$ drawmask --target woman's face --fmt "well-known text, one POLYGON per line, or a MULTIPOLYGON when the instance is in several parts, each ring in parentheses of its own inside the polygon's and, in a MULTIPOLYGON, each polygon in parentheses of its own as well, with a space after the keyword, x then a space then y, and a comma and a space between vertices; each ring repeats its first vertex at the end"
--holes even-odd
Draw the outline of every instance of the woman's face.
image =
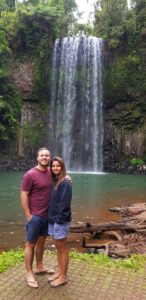
POLYGON ((61 167, 59 162, 57 161, 53 161, 52 166, 52 173, 56 175, 59 175, 61 172, 61 167))

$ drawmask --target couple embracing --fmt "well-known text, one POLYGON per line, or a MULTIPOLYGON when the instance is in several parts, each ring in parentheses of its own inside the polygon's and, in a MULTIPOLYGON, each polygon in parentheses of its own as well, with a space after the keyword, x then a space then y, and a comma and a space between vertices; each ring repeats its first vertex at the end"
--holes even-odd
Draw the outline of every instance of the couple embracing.
POLYGON ((21 190, 21 202, 25 215, 27 224, 26 225, 26 235, 25 258, 25 263, 27 272, 26 279, 28 286, 34 288, 38 288, 38 284, 35 278, 35 275, 46 273, 51 274, 48 279, 49 282, 52 287, 57 287, 67 283, 67 273, 69 257, 68 253, 67 238, 70 226, 71 218, 71 206, 72 190, 70 177, 66 173, 65 164, 61 157, 56 157, 51 160, 51 156, 50 151, 44 147, 38 150, 37 155, 37 166, 31 169, 23 176, 21 190), (57 253, 57 257, 58 265, 56 270, 46 268, 43 264, 43 259, 44 245, 47 235, 51 235, 54 240, 57 253), (33 272, 33 266, 34 254, 36 258, 36 270, 33 272), (50 167, 47 166, 50 162, 50 167))

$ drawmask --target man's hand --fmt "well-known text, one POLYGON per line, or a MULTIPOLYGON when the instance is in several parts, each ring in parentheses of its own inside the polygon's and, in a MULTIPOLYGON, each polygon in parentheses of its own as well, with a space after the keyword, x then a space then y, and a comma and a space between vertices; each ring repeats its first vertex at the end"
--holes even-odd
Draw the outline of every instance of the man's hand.
POLYGON ((26 218, 27 221, 29 222, 31 220, 32 216, 30 212, 29 205, 29 192, 27 191, 21 191, 21 204, 25 214, 26 218))
POLYGON ((72 179, 71 178, 68 174, 64 177, 70 182, 72 182, 72 179))
POLYGON ((31 213, 29 216, 26 216, 26 219, 28 223, 31 219, 32 217, 31 213))

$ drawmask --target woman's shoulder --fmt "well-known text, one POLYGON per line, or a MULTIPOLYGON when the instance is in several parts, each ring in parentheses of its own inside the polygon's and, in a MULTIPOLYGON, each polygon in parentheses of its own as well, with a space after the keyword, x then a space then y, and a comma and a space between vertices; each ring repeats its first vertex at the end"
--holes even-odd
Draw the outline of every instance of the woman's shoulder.
POLYGON ((71 187, 72 186, 71 181, 69 181, 65 176, 61 182, 60 186, 65 187, 71 187))

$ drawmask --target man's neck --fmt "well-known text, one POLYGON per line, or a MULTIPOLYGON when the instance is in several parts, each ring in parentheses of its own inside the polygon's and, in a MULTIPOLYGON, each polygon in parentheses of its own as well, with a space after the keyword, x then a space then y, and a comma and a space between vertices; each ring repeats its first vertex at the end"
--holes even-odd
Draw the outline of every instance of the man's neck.
POLYGON ((43 172, 45 172, 47 170, 48 166, 43 166, 39 164, 36 166, 37 169, 43 172))

